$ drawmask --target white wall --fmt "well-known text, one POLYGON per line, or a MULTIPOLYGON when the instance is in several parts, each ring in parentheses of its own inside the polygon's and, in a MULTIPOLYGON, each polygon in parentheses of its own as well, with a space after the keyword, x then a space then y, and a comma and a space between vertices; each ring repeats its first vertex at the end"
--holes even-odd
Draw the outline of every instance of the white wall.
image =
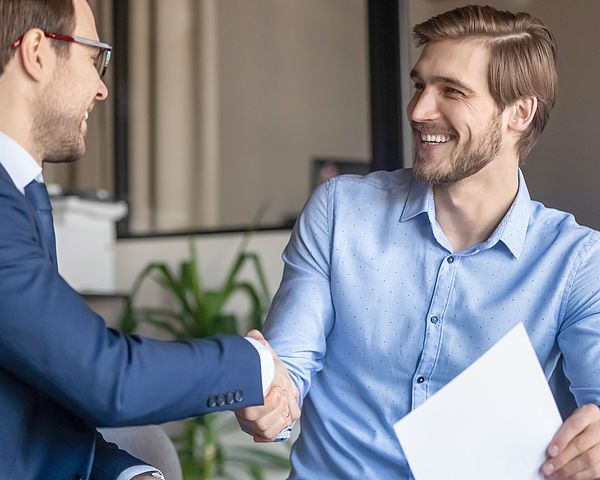
MULTIPOLYGON (((117 290, 126 290, 130 287, 135 277, 144 266, 151 261, 163 261, 173 267, 177 266, 182 259, 188 258, 188 236, 135 239, 122 239, 117 241, 117 290)), ((243 234, 235 233, 200 235, 194 238, 198 256, 202 278, 208 288, 217 287, 224 279, 228 268, 236 255, 243 234)), ((280 281, 283 269, 281 254, 289 239, 291 231, 286 230, 278 231, 256 232, 252 233, 247 249, 256 253, 261 259, 269 287, 273 294, 280 281)), ((245 270, 246 277, 251 273, 245 270)))
POLYGON ((369 160, 370 152, 367 21, 366 0, 217 0, 218 21, 219 95, 220 213, 222 225, 240 225, 250 221, 263 201, 272 201, 264 222, 279 222, 287 214, 299 212, 310 191, 310 169, 312 156, 333 156, 369 160))

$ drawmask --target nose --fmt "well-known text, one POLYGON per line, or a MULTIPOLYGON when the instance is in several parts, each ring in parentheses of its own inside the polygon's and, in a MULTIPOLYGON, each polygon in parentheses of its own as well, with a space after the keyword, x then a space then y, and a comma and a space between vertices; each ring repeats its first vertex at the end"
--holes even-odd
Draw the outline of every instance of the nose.
POLYGON ((97 101, 101 101, 105 100, 108 96, 108 89, 105 84, 102 80, 100 80, 100 84, 98 90, 96 94, 96 99, 97 101))
POLYGON ((420 91, 416 91, 408 105, 408 114, 411 120, 415 122, 423 122, 435 120, 439 118, 439 112, 437 102, 437 97, 434 91, 426 88, 420 91))

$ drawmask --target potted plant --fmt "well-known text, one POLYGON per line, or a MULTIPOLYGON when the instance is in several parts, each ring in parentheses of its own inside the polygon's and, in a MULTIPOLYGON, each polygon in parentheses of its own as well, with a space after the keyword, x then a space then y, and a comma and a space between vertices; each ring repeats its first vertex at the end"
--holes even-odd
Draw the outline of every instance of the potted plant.
MULTIPOLYGON (((132 334, 140 324, 147 323, 165 332, 175 340, 207 337, 219 334, 242 334, 250 328, 260 328, 271 299, 260 260, 256 254, 246 250, 249 233, 243 239, 237 254, 222 285, 216 289, 208 289, 203 286, 198 265, 198 259, 193 239, 189 239, 189 258, 183 261, 177 273, 163 262, 152 262, 143 269, 136 279, 130 292, 120 324, 122 331, 132 334), (150 280, 157 283, 175 300, 175 308, 158 308, 135 305, 136 298, 143 285, 150 280), (234 294, 239 292, 247 297, 250 305, 247 318, 241 318, 227 311, 228 304, 234 294), (251 266, 255 277, 255 282, 240 279, 240 272, 247 263, 251 266)), ((289 461, 287 456, 252 447, 226 447, 221 439, 224 434, 238 428, 231 415, 215 413, 185 421, 184 432, 179 438, 174 439, 177 445, 185 478, 210 480, 222 478, 241 478, 239 473, 244 472, 247 477, 257 480, 264 479, 264 467, 289 469, 289 461)))

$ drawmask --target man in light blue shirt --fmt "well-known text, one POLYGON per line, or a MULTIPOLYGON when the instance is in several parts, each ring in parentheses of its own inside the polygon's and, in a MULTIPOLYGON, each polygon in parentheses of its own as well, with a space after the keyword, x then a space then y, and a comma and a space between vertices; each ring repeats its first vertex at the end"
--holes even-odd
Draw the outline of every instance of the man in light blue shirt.
MULTIPOLYGON (((302 432, 292 451, 292 479, 380 479, 411 478, 409 467, 391 426, 442 388, 517 324, 523 321, 546 375, 550 377, 561 355, 579 408, 563 425, 549 446, 542 472, 548 479, 591 479, 600 477, 600 371, 600 233, 578 225, 572 216, 531 201, 520 167, 545 125, 554 102, 557 83, 555 42, 547 27, 528 15, 500 12, 489 7, 466 7, 443 14, 415 27, 417 43, 425 48, 411 73, 416 91, 408 107, 414 138, 414 169, 335 178, 318 188, 303 210, 284 255, 285 271, 265 327, 265 336, 286 364, 303 398, 302 432)), ((431 438, 431 457, 441 447, 431 438)), ((262 430, 254 424, 254 434, 260 438, 262 430)))

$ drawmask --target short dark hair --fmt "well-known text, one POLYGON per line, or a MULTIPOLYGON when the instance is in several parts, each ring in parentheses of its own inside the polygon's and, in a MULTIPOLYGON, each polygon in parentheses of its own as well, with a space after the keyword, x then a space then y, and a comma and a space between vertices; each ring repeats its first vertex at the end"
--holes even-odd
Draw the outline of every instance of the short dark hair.
POLYGON ((489 6, 476 6, 470 5, 443 13, 415 26, 413 31, 417 46, 423 46, 431 41, 473 39, 481 41, 488 47, 490 55, 488 70, 488 83, 491 94, 501 111, 519 99, 528 96, 535 96, 538 101, 537 110, 530 126, 522 135, 517 145, 520 162, 524 161, 544 129, 555 101, 558 83, 558 77, 556 63, 556 42, 550 30, 541 21, 530 15, 522 12, 516 13, 501 11, 489 6))
MULTIPOLYGON (((9 47, 13 42, 33 28, 38 28, 47 32, 53 33, 72 34, 75 28, 75 9, 72 0, 0 0, 0 76, 3 75, 6 67, 13 57, 15 50, 9 47)), ((69 48, 69 42, 53 41, 54 46, 61 55, 68 56, 69 48)))

